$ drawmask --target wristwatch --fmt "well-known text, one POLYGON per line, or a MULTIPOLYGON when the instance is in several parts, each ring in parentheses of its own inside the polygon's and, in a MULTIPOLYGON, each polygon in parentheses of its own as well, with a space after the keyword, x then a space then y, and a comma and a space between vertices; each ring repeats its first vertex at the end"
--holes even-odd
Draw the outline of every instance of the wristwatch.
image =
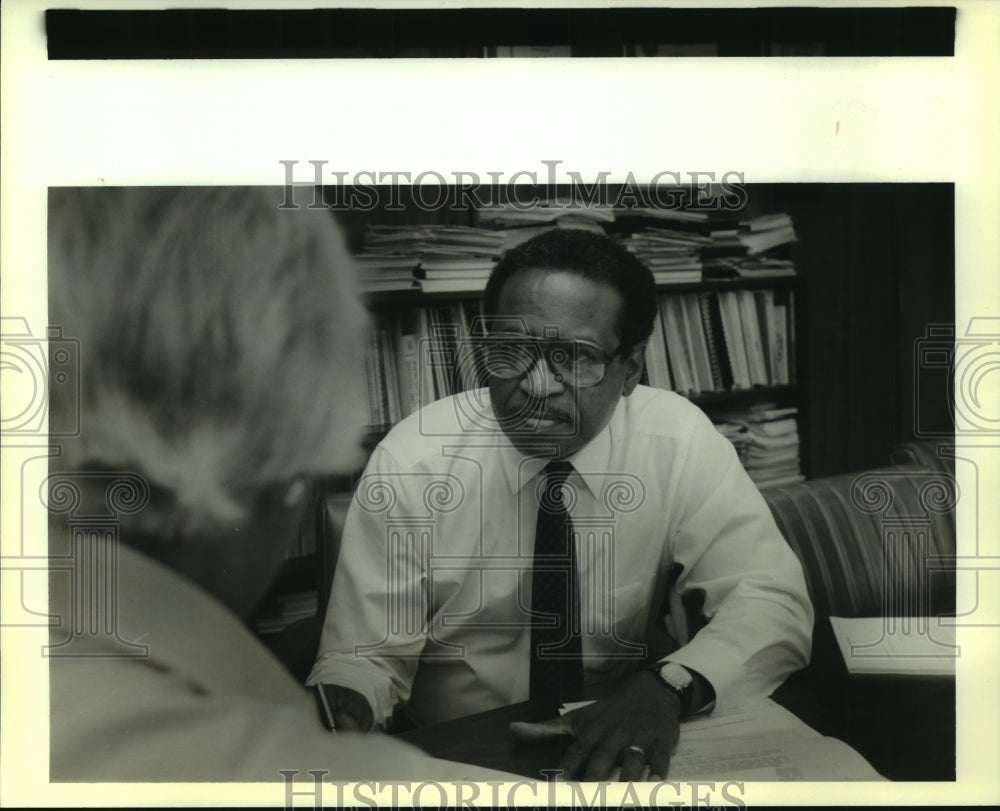
POLYGON ((693 699, 693 677, 690 671, 680 665, 672 662, 654 663, 649 669, 658 675, 664 684, 677 693, 680 699, 680 706, 679 717, 686 717, 690 710, 693 699))

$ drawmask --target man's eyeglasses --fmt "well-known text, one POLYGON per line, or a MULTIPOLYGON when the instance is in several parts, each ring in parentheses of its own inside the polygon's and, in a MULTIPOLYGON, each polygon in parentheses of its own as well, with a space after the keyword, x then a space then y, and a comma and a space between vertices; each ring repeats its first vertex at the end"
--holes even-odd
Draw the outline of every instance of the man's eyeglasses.
POLYGON ((588 341, 543 338, 517 333, 491 333, 479 338, 478 344, 484 367, 490 375, 504 379, 516 379, 528 373, 539 361, 544 360, 558 381, 576 388, 585 388, 595 386, 602 382, 613 356, 608 354, 599 346, 588 341))

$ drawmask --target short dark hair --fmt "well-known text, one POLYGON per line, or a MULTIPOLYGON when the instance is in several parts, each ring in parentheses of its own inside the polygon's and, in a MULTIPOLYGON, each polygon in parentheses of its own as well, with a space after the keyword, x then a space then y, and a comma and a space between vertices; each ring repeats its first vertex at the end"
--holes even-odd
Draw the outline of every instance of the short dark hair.
POLYGON ((623 304, 616 327, 616 333, 620 341, 619 355, 624 355, 651 335, 657 309, 655 284, 651 271, 623 246, 604 235, 585 230, 554 228, 509 249, 502 257, 490 275, 484 294, 483 311, 487 317, 497 314, 499 298, 505 283, 518 272, 532 270, 570 273, 592 281, 610 286, 622 296, 623 304))

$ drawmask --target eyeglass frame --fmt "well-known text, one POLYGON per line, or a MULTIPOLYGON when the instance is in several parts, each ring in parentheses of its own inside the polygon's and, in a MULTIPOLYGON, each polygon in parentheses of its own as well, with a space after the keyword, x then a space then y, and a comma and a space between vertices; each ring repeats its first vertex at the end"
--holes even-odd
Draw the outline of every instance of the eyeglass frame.
POLYGON ((548 367, 559 383, 564 383, 574 388, 592 388, 601 384, 606 377, 609 365, 617 358, 622 356, 621 347, 610 353, 599 345, 589 340, 552 337, 541 337, 523 333, 510 333, 489 332, 477 336, 476 343, 481 355, 484 369, 488 375, 508 380, 519 379, 529 373, 539 361, 544 359, 548 367), (507 377, 494 372, 489 368, 488 353, 491 340, 498 346, 531 347, 530 351, 533 362, 522 371, 507 377), (580 355, 578 350, 580 346, 593 350, 600 356, 603 367, 600 375, 594 382, 580 383, 576 378, 576 369, 580 355), (573 347, 571 353, 573 369, 568 371, 555 368, 551 355, 560 345, 573 347))

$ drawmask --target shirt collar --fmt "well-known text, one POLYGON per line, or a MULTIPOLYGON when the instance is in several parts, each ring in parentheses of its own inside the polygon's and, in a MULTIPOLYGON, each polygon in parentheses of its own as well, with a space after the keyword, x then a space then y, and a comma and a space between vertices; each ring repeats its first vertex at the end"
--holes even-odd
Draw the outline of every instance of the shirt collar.
MULTIPOLYGON (((573 466, 577 474, 594 497, 598 497, 608 472, 612 446, 612 435, 617 434, 625 397, 621 398, 611 419, 601 432, 585 446, 567 459, 573 466)), ((550 458, 525 456, 512 445, 500 430, 504 442, 499 449, 500 459, 511 493, 515 494, 534 479, 549 462, 550 458)))

